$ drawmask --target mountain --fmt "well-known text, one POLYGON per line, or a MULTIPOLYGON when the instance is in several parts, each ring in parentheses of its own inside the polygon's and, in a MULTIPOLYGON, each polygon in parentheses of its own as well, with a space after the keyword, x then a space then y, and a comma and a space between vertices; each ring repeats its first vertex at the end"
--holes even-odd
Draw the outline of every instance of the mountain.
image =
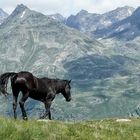
MULTIPOLYGON (((69 59, 75 60, 75 59, 89 54, 93 54, 98 53, 103 46, 102 44, 75 30, 70 28, 63 24, 49 17, 37 12, 31 10, 23 5, 18 5, 11 15, 6 19, 0 27, 0 38, 2 45, 1 49, 5 49, 2 51, 4 55, 9 56, 5 61, 14 61, 15 65, 18 65, 17 70, 27 69, 30 70, 34 68, 34 72, 40 70, 45 72, 49 72, 46 66, 51 66, 50 69, 56 69, 57 72, 63 67, 62 63, 69 61, 69 59), (9 49, 9 51, 14 49, 18 51, 18 52, 15 56, 15 52, 8 54, 10 53, 3 51, 9 49), (8 37, 8 42, 7 40, 8 37)), ((6 69, 9 70, 11 69, 6 69)))
POLYGON ((140 22, 139 18, 140 14, 140 7, 138 7, 133 13, 133 14, 125 19, 118 22, 106 28, 95 31, 94 34, 97 38, 113 38, 113 37, 115 38, 127 40, 131 40, 139 36, 140 36, 140 22))
MULTIPOLYGON (((32 72, 37 76, 48 76, 54 78, 62 78, 71 79, 67 73, 67 67, 64 66, 69 62, 89 55, 100 54, 104 46, 96 40, 92 39, 78 31, 74 29, 70 28, 63 24, 53 19, 38 12, 31 10, 22 4, 17 6, 10 16, 1 24, 0 29, 0 44, 1 42, 0 51, 0 73, 11 71, 17 71, 26 70, 32 72)), ((65 110, 62 110, 57 105, 62 103, 66 104, 61 97, 55 105, 62 114, 68 110, 64 106, 61 108, 65 110)), ((30 104, 29 108, 33 117, 35 112, 34 109, 34 104, 30 104)), ((1 112, 4 109, 1 107, 1 112)), ((10 110, 6 112, 10 113, 10 110)), ((74 70, 79 72, 76 69, 74 70)))
POLYGON ((52 18, 53 18, 53 19, 63 23, 66 24, 66 18, 61 15, 62 14, 56 13, 58 14, 47 15, 52 18))
POLYGON ((9 15, 5 12, 0 8, 0 25, 8 16, 9 15))
MULTIPOLYGON (((111 41, 105 46, 105 42, 102 43, 72 28, 71 28, 49 16, 44 15, 38 12, 31 10, 22 4, 17 6, 10 16, 0 25, 0 74, 9 71, 21 71, 26 70, 31 72, 35 75, 39 77, 47 76, 51 78, 55 78, 72 79, 72 94, 73 100, 69 104, 65 102, 62 96, 56 97, 52 107, 52 113, 54 118, 66 120, 81 120, 95 118, 100 118, 128 116, 138 106, 140 97, 139 92, 140 91, 139 84, 139 75, 138 75, 140 67, 139 63, 138 54, 133 57, 127 54, 130 52, 121 51, 122 47, 115 48, 113 43, 111 41)), ((36 101, 30 100, 27 103, 27 111, 31 117, 36 117, 44 110, 44 106, 36 101)), ((12 103, 12 99, 6 102, 3 101, 3 97, 0 97, 0 110, 1 114, 11 115, 12 111, 11 107, 12 103)), ((127 48, 131 48, 132 44, 125 47, 127 48)), ((82 12, 86 14, 86 10, 82 12)), ((136 49, 139 49, 137 45, 136 49)), ((20 112, 18 108, 18 113, 20 112)))
POLYGON ((72 15, 69 17, 68 18, 66 24, 67 25, 74 28, 79 30, 83 32, 89 32, 89 30, 95 30, 97 27, 97 23, 100 15, 98 14, 91 14, 84 10, 81 10, 76 16, 72 15))
POLYGON ((108 27, 115 23, 117 23, 117 22, 122 20, 128 17, 133 13, 134 9, 134 8, 126 6, 124 7, 120 7, 116 9, 106 13, 102 14, 98 14, 88 13, 87 11, 83 10, 81 10, 78 14, 74 16, 75 15, 70 15, 72 16, 68 17, 66 24, 71 27, 75 28, 83 32, 87 32, 86 33, 94 35, 94 31, 108 27))

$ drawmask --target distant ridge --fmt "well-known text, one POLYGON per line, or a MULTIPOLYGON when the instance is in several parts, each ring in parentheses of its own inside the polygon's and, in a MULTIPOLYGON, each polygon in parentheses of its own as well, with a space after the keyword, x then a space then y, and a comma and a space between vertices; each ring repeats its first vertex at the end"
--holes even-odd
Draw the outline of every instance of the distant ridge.
MULTIPOLYGON (((130 30, 131 31, 135 28, 138 33, 137 20, 133 23, 125 24, 132 21, 132 17, 138 17, 138 11, 132 13, 124 8, 124 15, 122 15, 120 9, 115 12, 108 13, 111 17, 98 14, 91 14, 84 10, 83 10, 78 14, 79 19, 74 16, 77 20, 78 24, 74 24, 79 28, 72 28, 66 25, 57 19, 60 15, 52 16, 43 14, 39 12, 30 9, 24 5, 21 4, 16 7, 12 14, 8 16, 0 26, 0 74, 10 71, 29 71, 38 77, 46 77, 66 79, 72 79, 72 96, 73 100, 70 104, 66 104, 64 100, 61 97, 56 100, 52 113, 55 118, 61 120, 84 120, 114 117, 121 118, 139 115, 140 87, 140 56, 139 58, 140 50, 140 38, 139 33, 136 40, 123 40, 121 35, 119 40, 115 34, 109 38, 102 38, 98 41, 91 35, 95 34, 95 30, 102 31, 100 35, 112 35, 113 30, 119 31, 118 36, 130 30), (93 21, 89 22, 94 16, 94 26, 91 26, 93 21), (120 31, 124 29, 124 24, 129 30, 120 31), (118 15, 119 15, 119 22, 115 21, 118 15), (133 24, 132 28, 128 27, 133 24), (111 23, 110 19, 114 19, 111 23), (78 21, 82 21, 80 25, 78 21), (111 30, 110 34, 106 34, 111 30), (101 20, 98 19, 101 15, 101 20), (120 19, 125 17, 125 19, 120 19), (84 17, 80 16, 84 15, 84 17)), ((29 116, 33 118, 37 118, 39 113, 43 111, 40 103, 31 102, 27 104, 28 112, 29 116)), ((0 99, 0 114, 9 115, 13 114, 11 109, 12 101, 8 105, 0 99)), ((124 38, 128 36, 124 34, 124 38)))
POLYGON ((139 20, 140 14, 140 7, 138 7, 131 15, 124 19, 106 28, 102 29, 100 29, 96 31, 93 33, 96 37, 97 38, 116 38, 121 39, 119 38, 126 40, 130 40, 134 39, 139 36, 140 36, 140 18, 139 20))
POLYGON ((72 15, 69 17, 68 18, 66 24, 71 27, 75 28, 83 32, 90 34, 92 36, 94 36, 94 31, 101 29, 107 28, 108 27, 128 17, 133 13, 134 9, 133 7, 123 6, 125 7, 120 7, 115 9, 115 10, 110 11, 103 14, 88 13, 88 11, 84 10, 82 10, 78 13, 76 15, 72 15))

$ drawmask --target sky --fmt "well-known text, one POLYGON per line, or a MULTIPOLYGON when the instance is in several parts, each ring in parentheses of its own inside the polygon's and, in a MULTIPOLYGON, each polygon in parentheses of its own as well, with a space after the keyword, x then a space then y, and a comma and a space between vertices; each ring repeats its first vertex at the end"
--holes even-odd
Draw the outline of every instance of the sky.
POLYGON ((140 6, 140 0, 0 0, 0 8, 1 8, 6 12, 10 14, 18 4, 23 4, 27 6, 29 8, 33 10, 38 11, 47 15, 50 14, 60 13, 61 14, 66 17, 70 16, 69 15, 78 13, 79 11, 83 9, 86 10, 91 13, 103 13, 114 9, 118 7, 126 6, 131 6, 136 8, 136 7, 140 6))

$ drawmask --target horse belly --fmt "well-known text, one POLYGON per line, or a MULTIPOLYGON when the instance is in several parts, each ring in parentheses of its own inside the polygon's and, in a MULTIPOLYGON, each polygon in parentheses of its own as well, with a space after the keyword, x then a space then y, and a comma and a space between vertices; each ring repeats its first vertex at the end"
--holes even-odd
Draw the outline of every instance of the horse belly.
POLYGON ((30 92, 29 95, 30 98, 41 101, 44 101, 46 96, 45 95, 44 93, 34 92, 30 92))

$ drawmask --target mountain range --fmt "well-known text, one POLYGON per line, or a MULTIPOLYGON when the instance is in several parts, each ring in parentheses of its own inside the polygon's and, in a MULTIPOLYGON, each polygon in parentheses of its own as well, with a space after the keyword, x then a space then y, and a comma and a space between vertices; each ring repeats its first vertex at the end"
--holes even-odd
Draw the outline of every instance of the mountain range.
MULTIPOLYGON (((9 17, 1 24, 0 29, 0 40, 1 44, 0 51, 0 63, 1 73, 8 71, 17 71, 26 70, 32 72, 37 76, 48 76, 54 78, 62 78, 64 77, 68 79, 70 78, 67 72, 68 67, 65 65, 69 62, 73 60, 73 61, 86 56, 95 54, 100 52, 100 51, 104 46, 100 43, 98 41, 94 40, 74 29, 70 28, 64 24, 55 20, 49 16, 44 15, 38 12, 31 10, 23 5, 18 5, 9 17)), ((63 100, 58 100, 58 101, 63 103, 63 100)), ((79 73, 78 72, 75 67, 75 72, 79 73)))
POLYGON ((133 15, 129 16, 126 18, 108 27, 103 29, 97 30, 94 34, 98 36, 96 37, 107 38, 113 38, 113 37, 121 39, 132 40, 140 35, 140 22, 139 18, 140 12, 140 7, 139 7, 131 14, 133 15))
POLYGON ((126 6, 124 7, 120 7, 116 9, 109 12, 103 14, 89 13, 87 12, 89 11, 82 10, 78 13, 76 15, 72 15, 69 17, 68 18, 66 24, 71 27, 75 28, 83 32, 87 32, 88 33, 93 34, 94 31, 101 29, 103 29, 110 26, 115 23, 124 19, 132 14, 134 10, 134 8, 126 6))
MULTIPOLYGON (((75 16, 71 16, 66 19, 59 14, 47 15, 34 11, 22 4, 20 4, 15 9, 2 23, 0 27, 0 74, 9 71, 17 71, 26 70, 31 72, 35 75, 39 77, 47 76, 51 78, 55 78, 72 79, 72 91, 73 101, 69 104, 64 102, 62 96, 57 97, 54 103, 53 102, 52 112, 55 118, 69 120, 79 120, 95 118, 119 117, 124 116, 138 115, 139 111, 134 111, 139 108, 139 101, 140 97, 139 92, 140 91, 139 84, 139 75, 140 65, 139 51, 140 53, 139 44, 139 37, 129 41, 119 40, 113 36, 107 36, 104 38, 104 33, 108 28, 112 27, 112 32, 116 25, 138 14, 134 8, 128 7, 117 8, 117 9, 102 15, 96 14, 91 14, 84 10, 80 12, 75 16), (86 25, 88 24, 94 25, 92 27, 86 25), (74 23, 75 21, 78 22, 78 26, 74 23), (70 27, 75 24, 74 28, 70 27), (106 22, 104 25, 102 21, 106 22), (95 35, 97 38, 93 39, 95 35)), ((42 104, 35 101, 27 102, 27 109, 31 117, 35 117, 43 110, 42 104)), ((11 115, 10 103, 5 104, 1 98, 0 103, 0 112, 7 115, 11 115)))

